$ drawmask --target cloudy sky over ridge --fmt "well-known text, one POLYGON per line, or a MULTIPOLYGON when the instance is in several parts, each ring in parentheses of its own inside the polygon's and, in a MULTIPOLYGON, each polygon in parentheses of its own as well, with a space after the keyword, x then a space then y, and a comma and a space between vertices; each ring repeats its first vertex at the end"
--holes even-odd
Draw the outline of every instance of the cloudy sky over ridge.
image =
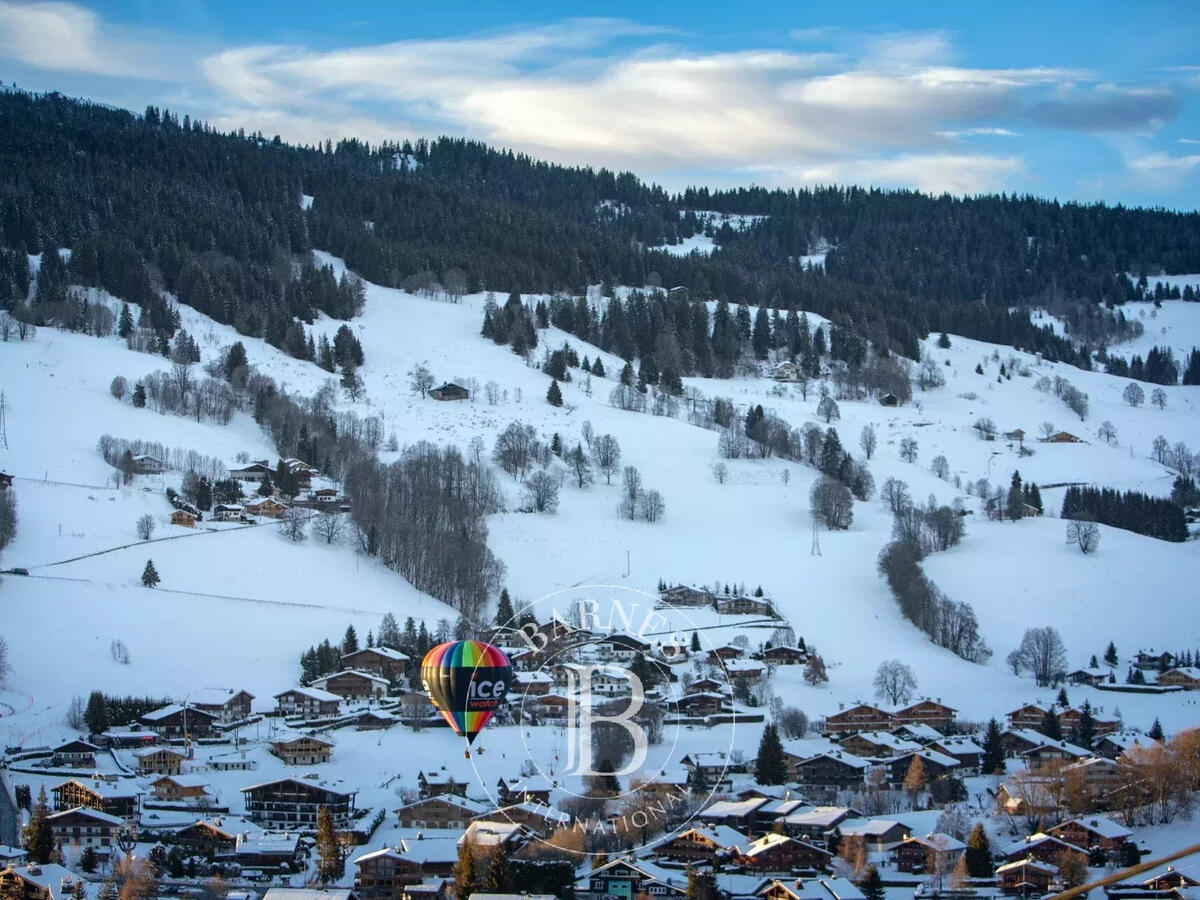
POLYGON ((236 3, 175 0, 93 3, 0 1, 0 81, 34 90, 57 90, 140 111, 148 102, 201 117, 222 129, 242 128, 305 143, 352 134, 373 141, 446 133, 476 138, 561 162, 628 169, 665 185, 864 183, 966 193, 1004 190, 1075 199, 1195 208, 1200 205, 1200 12, 1195 3, 915 4, 703 3, 516 4, 236 3))

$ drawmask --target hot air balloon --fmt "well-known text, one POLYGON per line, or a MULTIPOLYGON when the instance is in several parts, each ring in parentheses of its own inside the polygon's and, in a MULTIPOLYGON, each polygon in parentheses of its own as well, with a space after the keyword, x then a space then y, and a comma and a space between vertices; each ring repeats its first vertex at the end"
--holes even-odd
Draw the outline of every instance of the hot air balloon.
POLYGON ((512 680, 511 662, 504 653, 490 644, 472 640, 441 643, 429 651, 422 662, 421 671, 422 682, 435 707, 455 732, 466 739, 468 747, 464 754, 469 759, 471 744, 504 700, 512 680))

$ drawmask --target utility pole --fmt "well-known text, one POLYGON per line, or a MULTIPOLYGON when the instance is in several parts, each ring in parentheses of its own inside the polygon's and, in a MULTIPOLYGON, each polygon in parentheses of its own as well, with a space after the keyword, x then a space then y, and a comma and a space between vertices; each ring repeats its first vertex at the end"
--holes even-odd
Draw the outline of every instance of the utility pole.
POLYGON ((819 542, 818 517, 815 508, 811 510, 812 526, 812 540, 810 552, 810 556, 818 557, 822 555, 819 542))
POLYGON ((0 442, 6 450, 8 447, 7 434, 6 425, 6 412, 7 406, 5 393, 0 391, 0 442))

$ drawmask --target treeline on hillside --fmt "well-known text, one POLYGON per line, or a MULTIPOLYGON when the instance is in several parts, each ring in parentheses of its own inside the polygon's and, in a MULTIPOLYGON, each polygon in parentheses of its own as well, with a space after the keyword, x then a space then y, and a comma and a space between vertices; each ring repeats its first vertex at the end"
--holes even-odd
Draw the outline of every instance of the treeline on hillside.
POLYGON ((456 447, 439 448, 425 441, 404 449, 399 458, 388 466, 371 457, 363 456, 346 472, 346 491, 353 499, 353 521, 362 549, 408 579, 412 584, 455 608, 465 619, 476 619, 483 613, 489 596, 498 591, 505 568, 487 546, 487 527, 483 517, 502 509, 502 494, 494 472, 479 462, 465 460, 456 447))
MULTIPOLYGON (((315 245, 339 254, 366 277, 396 287, 432 273, 465 290, 494 289, 583 295, 585 284, 683 285, 693 300, 716 298, 734 304, 814 311, 877 346, 913 357, 917 340, 935 329, 1018 347, 1084 366, 1088 358, 1066 339, 1009 307, 1026 301, 1097 296, 1075 286, 1081 252, 1088 270, 1137 271, 1139 263, 1197 270, 1195 217, 1153 212, 1064 207, 1027 198, 988 197, 954 201, 903 192, 843 190, 738 192, 670 197, 630 175, 554 166, 468 142, 446 140, 412 148, 412 167, 393 145, 373 148, 354 140, 305 149, 243 133, 223 135, 203 123, 150 107, 143 116, 50 95, 39 97, 8 90, 0 98, 6 129, 0 137, 0 244, 18 254, 69 247, 80 281, 142 305, 145 326, 169 334, 177 325, 162 290, 224 322, 283 346, 291 324, 316 312, 347 316, 358 306, 352 282, 333 282, 308 259, 315 245), (710 257, 677 257, 645 248, 696 225, 678 214, 696 201, 708 209, 768 215, 745 233, 721 229, 722 248, 710 257), (805 271, 796 256, 822 235, 837 244, 827 270, 805 271), (1031 274, 1028 247, 1014 263, 1007 240, 994 240, 993 227, 1037 249, 1031 274), (301 192, 316 197, 307 214, 299 204, 301 192)), ((11 304, 24 296, 10 261, 0 265, 0 282, 11 304)))
POLYGON ((932 496, 925 507, 914 505, 904 482, 890 478, 884 484, 881 496, 894 515, 893 539, 880 553, 878 567, 903 615, 938 645, 971 662, 985 662, 993 654, 979 632, 977 619, 970 604, 950 599, 923 573, 921 562, 928 553, 945 550, 958 544, 966 532, 958 509, 937 505, 932 496))
POLYGON ((1072 486, 1067 488, 1062 504, 1061 517, 1065 519, 1092 521, 1167 541, 1181 542, 1187 539, 1187 527, 1183 510, 1170 500, 1151 496, 1137 491, 1119 491, 1115 489, 1072 486))
POLYGON ((140 718, 148 713, 161 708, 173 702, 170 698, 161 698, 109 695, 99 691, 92 691, 83 712, 84 722, 91 734, 99 734, 111 728, 122 727, 137 722, 140 718))

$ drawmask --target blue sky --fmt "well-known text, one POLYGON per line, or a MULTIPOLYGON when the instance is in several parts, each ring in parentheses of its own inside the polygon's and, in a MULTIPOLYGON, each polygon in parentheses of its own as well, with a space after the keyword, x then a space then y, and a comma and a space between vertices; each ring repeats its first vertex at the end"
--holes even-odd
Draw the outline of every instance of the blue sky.
POLYGON ((304 143, 352 134, 373 141, 446 133, 471 137, 565 163, 628 169, 675 190, 690 184, 793 186, 821 183, 861 183, 963 193, 1006 190, 1052 197, 1196 209, 1200 204, 1200 13, 1195 2, 1089 3, 805 3, 801 2, 552 4, 547 2, 445 4, 228 2, 193 0, 28 3, 0 0, 0 80, 33 90, 57 90, 141 111, 149 102, 204 118, 222 129, 243 128, 304 143))

